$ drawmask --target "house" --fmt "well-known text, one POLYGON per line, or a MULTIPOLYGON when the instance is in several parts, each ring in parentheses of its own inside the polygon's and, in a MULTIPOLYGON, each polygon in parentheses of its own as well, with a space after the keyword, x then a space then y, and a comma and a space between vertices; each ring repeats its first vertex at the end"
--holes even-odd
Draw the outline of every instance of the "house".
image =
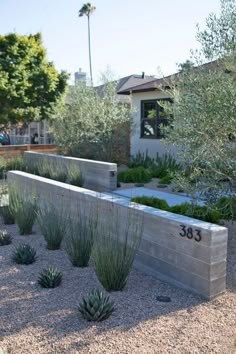
MULTIPOLYGON (((129 85, 133 80, 128 81, 127 86, 123 85, 117 90, 117 94, 123 96, 131 95, 131 99, 133 111, 133 122, 130 137, 130 155, 134 156, 139 152, 144 153, 148 152, 149 157, 155 158, 157 153, 161 155, 166 152, 168 152, 176 156, 177 151, 174 147, 163 143, 163 135, 160 126, 167 124, 168 118, 162 106, 158 102, 167 100, 171 102, 170 87, 177 83, 180 72, 173 75, 158 79, 153 77, 148 77, 146 81, 144 74, 139 80, 134 82, 134 85, 129 85)), ((194 67, 190 70, 198 70, 200 67, 209 70, 214 70, 219 66, 216 60, 197 67, 194 67)))
POLYGON ((133 121, 130 140, 130 155, 135 156, 138 152, 145 153, 147 150, 150 157, 155 157, 157 152, 161 155, 165 152, 166 148, 162 141, 163 136, 160 127, 161 124, 165 124, 168 118, 165 114, 163 108, 158 103, 157 101, 170 100, 170 96, 165 88, 169 88, 168 82, 171 78, 171 76, 161 79, 152 78, 152 80, 148 80, 147 82, 140 80, 138 84, 132 86, 122 87, 116 93, 123 96, 128 95, 132 96, 133 121), (162 89, 157 87, 162 86, 162 89))

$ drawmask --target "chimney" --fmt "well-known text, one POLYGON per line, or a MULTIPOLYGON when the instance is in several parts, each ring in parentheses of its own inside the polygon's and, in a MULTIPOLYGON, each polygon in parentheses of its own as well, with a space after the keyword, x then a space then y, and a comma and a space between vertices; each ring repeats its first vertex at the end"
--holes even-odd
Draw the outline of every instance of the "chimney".
POLYGON ((142 72, 142 74, 141 78, 144 79, 145 77, 145 72, 142 72))

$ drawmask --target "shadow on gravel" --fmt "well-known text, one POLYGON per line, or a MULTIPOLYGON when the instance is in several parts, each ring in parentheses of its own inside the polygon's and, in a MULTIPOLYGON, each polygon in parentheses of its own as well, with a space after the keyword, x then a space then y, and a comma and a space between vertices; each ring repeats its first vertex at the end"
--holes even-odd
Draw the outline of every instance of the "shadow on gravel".
MULTIPOLYGON (((5 246, 0 248, 0 257, 2 261, 0 271, 0 336, 3 341, 5 336, 14 335, 23 331, 37 333, 42 333, 44 341, 57 343, 66 337, 71 336, 69 351, 86 347, 94 339, 90 336, 102 333, 115 330, 124 332, 146 321, 159 318, 167 315, 172 318, 178 315, 178 311, 183 311, 190 321, 197 305, 207 303, 205 300, 186 291, 172 286, 136 271, 132 271, 127 286, 124 291, 109 294, 115 303, 115 311, 110 318, 103 322, 96 324, 87 322, 80 317, 77 307, 83 296, 87 294, 91 289, 101 287, 92 268, 85 268, 81 269, 72 267, 63 251, 39 251, 40 256, 36 263, 28 266, 18 266, 9 261, 13 246, 5 246), (40 269, 52 263, 64 271, 63 283, 57 289, 41 289, 37 283, 37 276, 40 269), (171 302, 159 302, 157 296, 170 296, 171 302)), ((236 287, 235 270, 235 254, 231 243, 228 271, 234 273, 228 277, 228 283, 229 289, 235 292, 236 287)), ((37 248, 39 235, 29 236, 29 242, 37 248)), ((16 236, 17 241, 21 240, 20 236, 16 236)), ((39 247, 44 247, 42 241, 39 247)), ((213 301, 211 306, 215 306, 213 301)))

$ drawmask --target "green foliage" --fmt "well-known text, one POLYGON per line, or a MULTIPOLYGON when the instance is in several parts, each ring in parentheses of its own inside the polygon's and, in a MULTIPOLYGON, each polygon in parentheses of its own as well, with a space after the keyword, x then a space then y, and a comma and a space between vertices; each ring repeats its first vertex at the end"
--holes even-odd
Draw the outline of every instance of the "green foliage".
POLYGON ((143 167, 146 169, 151 168, 155 166, 155 159, 152 158, 148 156, 148 151, 147 149, 145 154, 140 152, 140 151, 134 156, 132 156, 128 165, 131 168, 139 167, 143 167))
POLYGON ((95 289, 89 293, 87 297, 82 299, 82 301, 79 305, 79 311, 83 317, 84 318, 89 321, 101 321, 106 319, 111 315, 114 310, 114 303, 111 301, 109 296, 105 294, 101 291, 95 289))
MULTIPOLYGON (((108 83, 103 86, 101 90, 92 88, 82 84, 76 85, 76 87, 71 88, 68 97, 68 101, 58 112, 53 123, 52 128, 56 143, 60 150, 65 151, 66 149, 71 156, 90 158, 98 160, 113 161, 116 156, 113 146, 114 131, 119 131, 116 135, 119 139, 122 136, 120 126, 131 121, 130 114, 130 105, 120 104, 116 97, 116 84, 108 83)), ((126 133, 122 142, 120 142, 121 146, 125 144, 126 133)))
POLYGON ((159 183, 162 184, 170 184, 172 182, 173 176, 172 178, 171 174, 167 174, 159 180, 159 183))
POLYGON ((7 125, 18 121, 27 122, 37 119, 48 119, 51 115, 64 93, 68 76, 64 72, 58 73, 52 62, 48 62, 46 58, 46 51, 42 44, 41 34, 19 36, 13 32, 4 36, 0 36, 0 124, 7 125))
POLYGON ((82 187, 84 182, 82 175, 78 166, 72 165, 67 167, 67 175, 68 183, 72 185, 79 186, 77 187, 82 187))
POLYGON ((236 146, 235 142, 236 132, 236 126, 235 122, 236 112, 236 44, 235 40, 236 26, 236 5, 235 0, 221 0, 221 11, 219 15, 211 14, 206 21, 206 29, 198 32, 197 36, 201 44, 201 49, 194 59, 198 67, 188 72, 183 72, 178 77, 178 85, 173 85, 171 94, 174 102, 170 108, 174 116, 172 128, 167 128, 166 137, 166 144, 173 144, 178 147, 179 155, 184 165, 188 170, 188 176, 183 171, 181 184, 193 192, 200 192, 207 199, 211 190, 217 195, 225 195, 226 189, 229 196, 233 195, 232 191, 236 183, 236 146), (216 61, 203 65, 210 59, 217 59, 216 61))
POLYGON ((32 200, 28 200, 28 196, 22 194, 18 192, 16 186, 12 186, 9 190, 9 205, 10 211, 13 216, 15 221, 18 226, 20 235, 27 235, 32 234, 32 230, 36 217, 37 206, 37 202, 36 198, 32 195, 32 200))
POLYGON ((156 163, 159 168, 162 168, 166 170, 171 172, 175 172, 175 171, 180 169, 181 167, 179 163, 177 163, 176 159, 170 154, 169 153, 165 153, 160 156, 157 152, 156 157, 156 163))
POLYGON ((16 248, 12 256, 12 259, 15 263, 20 264, 28 265, 34 263, 36 260, 36 250, 28 244, 22 244, 16 248))
POLYGON ((13 216, 11 211, 9 207, 10 206, 4 206, 0 208, 0 215, 2 216, 4 223, 4 224, 9 225, 13 224, 15 223, 14 216, 13 216))
POLYGON ((0 230, 0 246, 8 245, 12 243, 12 238, 10 234, 5 230, 0 230))
POLYGON ((134 259, 138 250, 142 236, 143 230, 143 221, 138 212, 134 209, 130 208, 120 211, 112 205, 111 208, 103 210, 99 209, 100 214, 99 215, 93 252, 93 258, 96 275, 103 286, 107 291, 121 291, 125 286, 133 264, 134 259), (104 213, 107 216, 105 221, 103 217, 104 213))
POLYGON ((58 210, 52 205, 44 205, 40 207, 37 213, 37 220, 40 226, 41 232, 44 237, 47 244, 47 248, 50 250, 55 250, 60 249, 61 243, 64 237, 66 232, 66 228, 68 224, 68 220, 63 206, 60 207, 60 210, 58 210))
POLYGON ((130 183, 149 183, 152 177, 149 171, 147 170, 143 167, 138 167, 136 168, 132 168, 126 171, 123 171, 118 174, 118 180, 119 182, 130 183))
POLYGON ((159 209, 182 215, 209 222, 218 224, 223 217, 223 215, 220 211, 217 205, 213 205, 209 207, 207 206, 201 206, 189 203, 184 203, 179 205, 173 206, 169 206, 166 201, 158 198, 152 197, 148 197, 142 196, 144 197, 135 197, 131 199, 131 201, 142 204, 159 209))
POLYGON ((65 248, 71 262, 73 266, 80 267, 86 267, 88 266, 91 255, 94 238, 94 233, 96 232, 97 216, 97 209, 91 205, 85 209, 85 208, 80 207, 76 215, 75 220, 71 220, 68 225, 67 230, 65 241, 65 248))
POLYGON ((164 210, 169 210, 169 206, 168 204, 165 200, 153 197, 139 196, 141 197, 135 197, 131 199, 131 201, 142 204, 152 207, 164 210))
POLYGON ((4 178, 4 173, 9 172, 7 171, 13 170, 26 171, 27 169, 23 158, 21 157, 13 157, 11 158, 4 158, 0 159, 0 179, 4 178))
POLYGON ((216 207, 220 212, 222 216, 222 219, 228 220, 232 219, 235 220, 236 218, 236 197, 222 197, 218 199, 215 204, 216 207))
POLYGON ((46 288, 53 288, 58 287, 61 283, 63 274, 55 267, 48 267, 48 268, 43 270, 40 274, 38 279, 38 283, 41 287, 46 288))

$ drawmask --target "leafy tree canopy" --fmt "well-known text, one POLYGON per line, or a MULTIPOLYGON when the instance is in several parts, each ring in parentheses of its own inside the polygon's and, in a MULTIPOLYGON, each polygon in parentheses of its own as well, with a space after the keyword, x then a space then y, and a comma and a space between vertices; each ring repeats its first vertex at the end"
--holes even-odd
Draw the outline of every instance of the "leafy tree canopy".
POLYGON ((65 92, 68 75, 64 72, 58 72, 55 68, 52 62, 47 61, 46 56, 46 51, 42 44, 41 34, 25 36, 20 36, 14 33, 4 36, 0 36, 0 125, 8 125, 19 121, 24 122, 28 122, 37 119, 48 119, 52 113, 55 107, 65 92))
POLYGON ((91 158, 100 160, 111 161, 115 160, 114 153, 114 137, 116 138, 116 142, 119 146, 123 146, 129 133, 129 128, 131 121, 130 108, 130 104, 121 104, 117 97, 116 90, 116 83, 111 82, 97 88, 89 87, 82 83, 70 88, 66 101, 55 116, 55 120, 52 124, 52 130, 58 147, 63 151, 67 151, 74 156, 91 158), (128 127, 124 127, 127 123, 128 127))
POLYGON ((168 129, 167 142, 178 147, 180 156, 183 162, 188 168, 188 174, 180 176, 181 183, 193 190, 195 181, 195 188, 206 196, 216 197, 225 193, 227 188, 227 194, 233 196, 232 191, 236 184, 236 56, 236 32, 235 28, 236 18, 236 0, 221 0, 221 12, 219 16, 212 14, 207 18, 206 28, 202 33, 199 29, 197 36, 202 46, 200 51, 195 58, 198 64, 205 64, 191 70, 181 72, 178 76, 177 85, 173 86, 172 92, 174 104, 165 108, 172 111, 174 116, 172 129, 168 129), (210 63, 205 63, 213 58, 217 60, 210 63))

